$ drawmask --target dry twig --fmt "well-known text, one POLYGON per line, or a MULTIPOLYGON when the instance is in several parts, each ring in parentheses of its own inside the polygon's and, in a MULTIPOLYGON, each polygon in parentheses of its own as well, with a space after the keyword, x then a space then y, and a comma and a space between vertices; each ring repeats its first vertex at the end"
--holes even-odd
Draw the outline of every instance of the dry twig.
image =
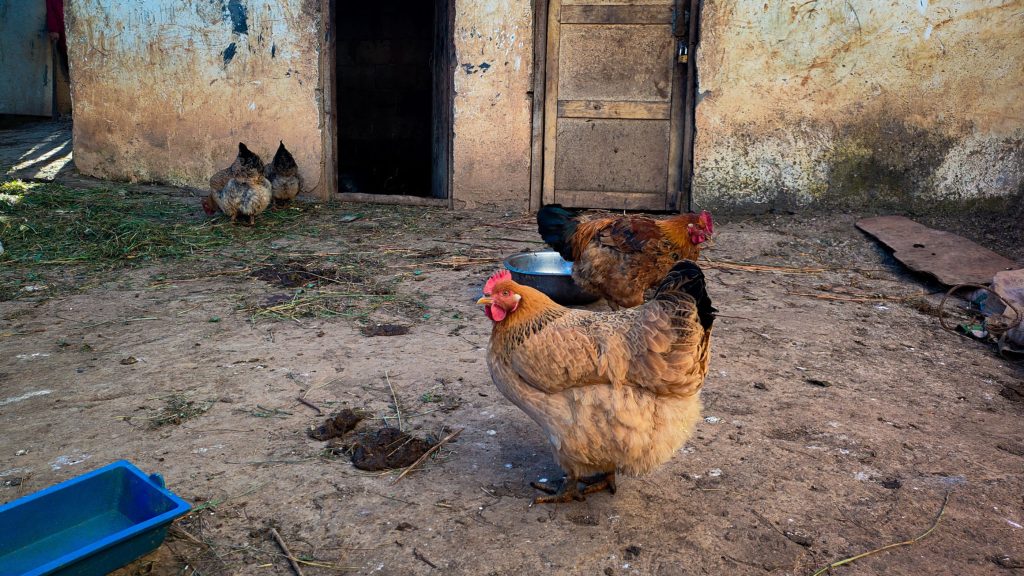
POLYGON ((389 377, 388 370, 385 370, 385 374, 386 380, 392 395, 396 413, 397 414, 398 424, 399 431, 403 431, 403 423, 402 416, 397 396, 391 382, 389 377))
POLYGON ((420 560, 435 569, 438 569, 438 567, 428 559, 415 548, 413 550, 413 554, 416 559, 420 560))
POLYGON ((396 483, 419 465, 434 452, 438 450, 442 446, 456 437, 464 430, 461 428, 451 433, 429 449, 418 459, 411 465, 404 470, 392 483, 396 483))
POLYGON ((943 502, 935 519, 930 528, 918 536, 912 539, 894 543, 834 562, 820 569, 812 574, 812 576, 819 576, 832 569, 843 565, 851 563, 857 560, 890 549, 915 544, 926 537, 935 530, 945 511, 949 498, 950 493, 946 491, 943 502))
POLYGON ((297 576, 305 576, 297 560, 290 551, 287 545, 276 529, 272 528, 271 527, 270 532, 273 537, 281 548, 297 576))
POLYGON ((903 301, 922 296, 919 294, 908 296, 887 296, 883 295, 858 297, 850 297, 838 296, 830 294, 807 293, 801 292, 788 292, 787 295, 812 297, 817 299, 826 300, 850 302, 871 302, 894 301, 903 301))
POLYGON ((711 260, 705 256, 705 257, 700 263, 706 267, 747 271, 754 272, 773 272, 787 274, 815 274, 829 271, 829 268, 813 267, 798 267, 780 266, 761 264, 711 260))
POLYGON ((319 407, 301 397, 296 397, 296 400, 304 405, 313 409, 317 411, 317 416, 323 416, 323 411, 319 407))

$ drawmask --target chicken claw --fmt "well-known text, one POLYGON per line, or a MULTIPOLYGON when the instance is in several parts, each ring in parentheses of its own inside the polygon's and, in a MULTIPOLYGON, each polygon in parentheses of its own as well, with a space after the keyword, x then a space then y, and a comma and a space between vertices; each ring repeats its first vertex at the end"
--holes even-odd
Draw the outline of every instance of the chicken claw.
POLYGON ((607 490, 614 495, 617 489, 616 480, 616 474, 614 470, 610 472, 597 474, 596 475, 580 479, 581 482, 586 485, 583 491, 584 495, 590 494, 602 491, 607 490))
POLYGON ((579 491, 578 484, 578 478, 573 475, 567 475, 562 481, 561 486, 557 489, 548 484, 539 482, 531 482, 531 486, 546 493, 550 494, 550 496, 539 496, 533 499, 533 504, 563 503, 567 503, 575 501, 585 501, 585 496, 579 491))
POLYGON ((585 495, 607 490, 614 495, 616 489, 615 472, 611 471, 584 478, 578 478, 572 475, 567 475, 557 489, 550 484, 541 482, 531 482, 531 487, 546 493, 551 496, 539 496, 534 499, 534 504, 551 503, 568 503, 574 501, 585 501, 585 495), (582 492, 579 489, 578 483, 583 483, 585 487, 582 492))

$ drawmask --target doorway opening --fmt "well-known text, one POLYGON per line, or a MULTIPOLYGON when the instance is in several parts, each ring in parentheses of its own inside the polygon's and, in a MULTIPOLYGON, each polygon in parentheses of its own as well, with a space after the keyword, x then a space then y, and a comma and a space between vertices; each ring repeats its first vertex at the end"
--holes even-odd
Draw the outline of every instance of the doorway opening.
POLYGON ((338 4, 335 18, 336 42, 335 54, 338 184, 338 192, 448 198, 451 121, 451 69, 450 0, 394 0, 389 2, 363 2, 338 4))

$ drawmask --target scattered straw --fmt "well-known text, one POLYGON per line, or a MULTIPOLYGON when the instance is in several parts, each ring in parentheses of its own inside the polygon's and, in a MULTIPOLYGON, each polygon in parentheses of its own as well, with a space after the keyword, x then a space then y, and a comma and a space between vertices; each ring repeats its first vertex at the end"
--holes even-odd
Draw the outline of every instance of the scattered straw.
POLYGON ((830 268, 814 267, 796 267, 725 261, 715 261, 710 259, 705 256, 701 263, 708 267, 712 268, 736 270, 755 272, 772 272, 786 274, 816 274, 830 271, 830 268))
POLYGON ((398 399, 393 386, 390 379, 389 375, 388 370, 385 370, 385 375, 387 383, 391 392, 393 400, 398 421, 398 427, 399 431, 403 431, 404 429, 401 410, 398 399))
POLYGON ((179 395, 172 395, 165 398, 165 404, 156 415, 148 419, 150 427, 157 428, 170 424, 180 424, 185 421, 198 417, 208 411, 213 405, 214 401, 205 401, 198 403, 183 396, 179 395))
POLYGON ((864 302, 903 301, 910 300, 921 297, 923 294, 916 294, 905 296, 889 296, 885 295, 861 296, 839 296, 832 294, 811 293, 799 292, 787 292, 787 295, 811 297, 818 299, 834 301, 855 302, 864 302))
POLYGON ((949 499, 950 493, 946 492, 940 509, 931 526, 924 532, 918 536, 909 540, 894 543, 834 562, 820 569, 812 574, 812 576, 819 576, 832 569, 843 565, 851 563, 859 559, 890 549, 914 544, 925 538, 935 530, 944 513, 949 499))

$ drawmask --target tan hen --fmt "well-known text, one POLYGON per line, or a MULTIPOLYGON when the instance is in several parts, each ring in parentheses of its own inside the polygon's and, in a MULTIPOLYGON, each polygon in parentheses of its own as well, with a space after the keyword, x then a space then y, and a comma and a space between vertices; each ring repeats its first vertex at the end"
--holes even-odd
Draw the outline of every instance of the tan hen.
MULTIPOLYGON (((538 423, 551 443, 555 459, 566 473, 565 481, 554 496, 536 498, 535 502, 567 502, 606 487, 614 493, 616 471, 632 475, 645 474, 670 459, 689 437, 702 412, 699 394, 708 370, 711 329, 715 315, 700 268, 692 262, 679 262, 663 279, 653 300, 639 307, 604 313, 564 308, 537 290, 514 282, 505 270, 488 279, 479 302, 494 323, 487 356, 491 377, 500 392, 538 423), (581 493, 578 482, 588 485, 581 493)), ((538 489, 553 492, 549 486, 534 484, 538 489)))

